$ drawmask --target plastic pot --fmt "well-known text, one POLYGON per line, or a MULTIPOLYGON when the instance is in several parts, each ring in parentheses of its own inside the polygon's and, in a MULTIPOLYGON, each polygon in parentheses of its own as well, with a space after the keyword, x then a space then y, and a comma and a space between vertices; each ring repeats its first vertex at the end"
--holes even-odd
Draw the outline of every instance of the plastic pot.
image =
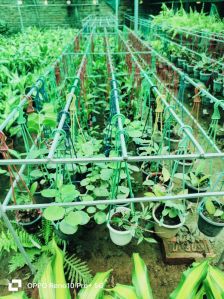
POLYGON ((166 147, 167 146, 169 146, 171 151, 174 151, 178 149, 178 145, 181 139, 177 139, 169 138, 169 135, 173 132, 170 131, 167 131, 167 134, 168 136, 164 137, 166 147))
POLYGON ((155 227, 154 225, 155 232, 160 238, 165 239, 172 239, 176 235, 180 228, 180 227, 184 225, 185 221, 185 217, 182 218, 184 219, 180 219, 180 223, 176 225, 174 225, 160 224, 159 219, 157 219, 156 214, 155 216, 156 210, 160 207, 160 203, 153 208, 152 215, 155 222, 155 227))
POLYGON ((132 210, 126 207, 116 207, 116 208, 111 210, 110 213, 108 213, 107 217, 108 221, 107 226, 109 230, 110 236, 111 239, 113 243, 119 246, 124 246, 130 243, 132 239, 133 236, 129 230, 125 231, 119 231, 113 228, 110 224, 110 222, 114 214, 121 212, 123 212, 130 213, 131 211, 132 210))
POLYGON ((177 56, 172 54, 170 55, 170 59, 172 63, 176 63, 177 61, 177 56))
POLYGON ((203 214, 204 208, 204 201, 202 201, 199 206, 199 211, 198 224, 198 228, 200 231, 200 232, 209 237, 216 237, 222 230, 224 226, 224 223, 219 223, 215 222, 208 218, 203 214))
POLYGON ((200 76, 200 70, 195 68, 194 68, 193 72, 194 74, 194 78, 198 79, 200 76))
POLYGON ((186 69, 189 74, 192 74, 194 71, 194 66, 189 64, 186 64, 186 69))
MULTIPOLYGON (((188 189, 188 194, 199 193, 203 193, 207 192, 207 191, 209 187, 209 183, 208 182, 208 186, 203 188, 198 188, 193 186, 190 182, 186 181, 185 184, 185 188, 188 189)), ((195 197, 195 198, 188 199, 188 201, 195 203, 197 202, 199 198, 195 197)))
POLYGON ((34 233, 37 232, 40 226, 41 222, 42 215, 40 215, 32 221, 30 222, 25 222, 17 221, 18 225, 22 226, 26 231, 30 233, 34 233))
POLYGON ((178 162, 178 164, 176 172, 179 173, 188 173, 193 165, 193 161, 179 160, 174 162, 178 162))
POLYGON ((213 88, 214 92, 217 92, 218 93, 222 91, 223 85, 221 81, 215 80, 213 82, 213 88))
POLYGON ((205 82, 203 83, 207 83, 211 76, 211 73, 205 73, 201 71, 200 74, 200 81, 205 82))
POLYGON ((186 60, 184 59, 178 58, 178 67, 184 68, 183 67, 186 62, 186 60))

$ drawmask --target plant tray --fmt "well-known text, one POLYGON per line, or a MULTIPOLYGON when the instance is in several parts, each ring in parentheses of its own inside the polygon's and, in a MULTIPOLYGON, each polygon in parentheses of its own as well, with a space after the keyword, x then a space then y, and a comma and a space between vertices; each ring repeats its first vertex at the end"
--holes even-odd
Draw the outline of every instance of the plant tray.
POLYGON ((183 243, 177 243, 175 239, 173 240, 163 240, 162 243, 162 248, 164 260, 165 263, 170 264, 189 264, 195 261, 205 258, 211 257, 215 257, 215 254, 209 241, 205 240, 200 240, 196 242, 192 243, 185 242, 183 243))

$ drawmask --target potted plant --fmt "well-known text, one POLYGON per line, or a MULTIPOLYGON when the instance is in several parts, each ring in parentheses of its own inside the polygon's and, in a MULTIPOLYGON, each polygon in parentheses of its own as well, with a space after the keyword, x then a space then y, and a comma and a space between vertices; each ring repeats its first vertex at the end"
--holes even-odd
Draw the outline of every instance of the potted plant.
POLYGON ((177 203, 173 201, 166 201, 155 205, 152 212, 153 218, 155 222, 155 232, 160 238, 165 239, 170 239, 174 237, 177 233, 180 227, 184 225, 186 217, 185 214, 185 208, 183 204, 181 203, 177 203))
POLYGON ((215 199, 208 198, 200 202, 198 210, 199 211, 198 226, 199 230, 204 234, 209 237, 215 237, 220 233, 224 226, 224 203, 215 199))
MULTIPOLYGON (((206 175, 202 172, 197 170, 191 172, 186 175, 185 176, 185 188, 189 189, 188 190, 188 194, 197 193, 203 193, 207 191, 210 185, 210 175, 206 175)), ((197 196, 196 198, 188 199, 188 200, 192 202, 196 202, 197 200, 197 196)), ((181 173, 180 175, 182 175, 181 173)))
POLYGON ((157 242, 150 236, 153 232, 152 230, 154 223, 152 220, 152 212, 153 204, 151 203, 146 206, 143 204, 141 204, 141 209, 136 210, 132 212, 129 208, 125 207, 117 207, 111 211, 108 215, 108 223, 107 225, 109 229, 111 239, 116 245, 123 246, 128 244, 134 236, 138 240, 137 244, 139 244, 144 240, 149 243, 153 243, 157 242))
POLYGON ((168 146, 168 148, 169 148, 171 152, 176 150, 178 149, 178 145, 181 139, 181 137, 178 133, 177 128, 174 126, 169 129, 171 130, 167 130, 164 139, 166 146, 168 146))
MULTIPOLYGON (((176 167, 176 172, 179 173, 188 173, 193 166, 193 160, 189 160, 185 159, 186 160, 174 160, 174 166, 172 167, 176 167)), ((175 151, 175 154, 186 154, 186 152, 183 150, 179 150, 175 151)), ((190 152, 188 149, 187 152, 187 153, 191 153, 190 152)))
MULTIPOLYGON (((16 219, 17 223, 29 232, 32 233, 37 231, 39 227, 41 222, 42 212, 40 209, 23 209, 25 210, 20 210, 16 211, 16 219)), ((26 185, 26 191, 17 190, 14 195, 14 203, 17 204, 24 204, 32 202, 34 202, 34 194, 36 190, 37 184, 33 183, 29 189, 26 185)), ((24 185, 25 187, 25 181, 24 183, 23 181, 24 185)))
POLYGON ((223 88, 223 80, 222 78, 218 78, 214 80, 213 83, 213 89, 215 93, 219 93, 222 92, 223 88))
POLYGON ((133 228, 130 227, 125 225, 131 218, 131 209, 130 209, 126 207, 117 207, 113 209, 108 213, 108 221, 107 226, 109 230, 110 236, 111 239, 113 243, 117 245, 122 246, 126 245, 130 243, 133 237, 133 228))

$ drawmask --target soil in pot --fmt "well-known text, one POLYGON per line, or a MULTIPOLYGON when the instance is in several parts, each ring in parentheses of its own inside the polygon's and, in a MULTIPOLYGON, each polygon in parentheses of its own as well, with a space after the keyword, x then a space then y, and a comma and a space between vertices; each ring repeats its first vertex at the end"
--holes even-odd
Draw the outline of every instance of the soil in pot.
POLYGON ((19 225, 23 226, 23 227, 26 231, 30 233, 34 233, 38 231, 38 230, 41 226, 41 212, 42 211, 34 209, 36 210, 22 210, 17 212, 16 215, 16 221, 17 221, 19 225))
POLYGON ((185 219, 182 220, 177 216, 173 218, 171 218, 168 216, 163 217, 163 222, 161 225, 159 222, 162 217, 162 213, 164 208, 164 205, 163 204, 158 206, 153 209, 153 217, 155 221, 155 224, 154 228, 155 232, 160 238, 165 239, 172 239, 177 233, 178 232, 180 227, 184 224, 185 219))
MULTIPOLYGON (((167 214, 164 218, 163 216, 163 223, 166 225, 173 226, 177 225, 181 223, 180 218, 177 216, 173 218, 170 218, 167 214)), ((161 205, 156 209, 155 214, 156 217, 159 221, 162 217, 162 213, 164 208, 164 205, 161 205)))
MULTIPOLYGON (((222 230, 224 226, 224 220, 220 218, 222 217, 211 215, 210 215, 204 206, 204 202, 201 202, 200 207, 198 208, 202 207, 202 209, 199 214, 198 223, 198 227, 200 231, 201 232, 207 236, 210 237, 216 237, 222 230)), ((219 209, 224 210, 224 205, 221 204, 221 203, 214 201, 213 200, 213 204, 214 204, 216 208, 221 208, 219 209)))

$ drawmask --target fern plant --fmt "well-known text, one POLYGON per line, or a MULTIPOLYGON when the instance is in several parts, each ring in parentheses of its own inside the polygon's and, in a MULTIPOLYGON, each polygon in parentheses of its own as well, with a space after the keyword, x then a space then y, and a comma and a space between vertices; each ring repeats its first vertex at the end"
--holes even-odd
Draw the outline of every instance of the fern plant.
POLYGON ((81 285, 85 285, 89 284, 92 279, 92 276, 87 264, 84 262, 74 254, 70 256, 67 253, 64 257, 64 265, 65 273, 68 277, 68 280, 75 284, 76 286, 79 282, 81 285))

